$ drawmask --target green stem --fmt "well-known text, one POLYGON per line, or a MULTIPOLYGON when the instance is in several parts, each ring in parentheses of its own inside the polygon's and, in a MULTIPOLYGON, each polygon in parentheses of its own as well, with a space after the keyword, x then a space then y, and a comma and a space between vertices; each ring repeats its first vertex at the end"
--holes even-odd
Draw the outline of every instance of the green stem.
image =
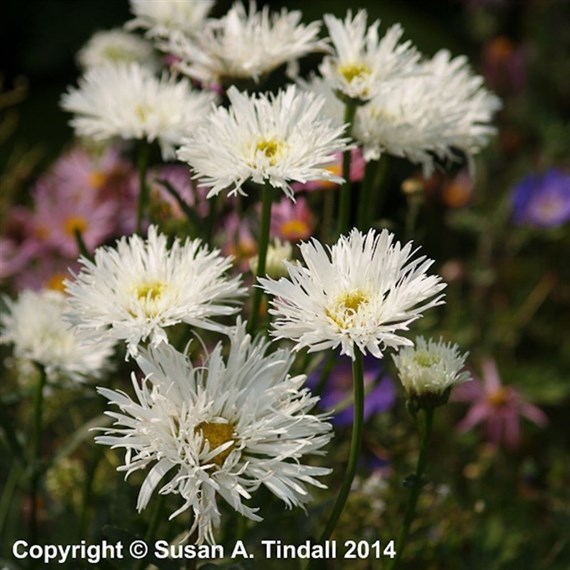
POLYGON ((80 255, 87 259, 91 261, 93 260, 92 256, 90 255, 82 235, 81 231, 76 227, 73 231, 80 255))
POLYGON ((380 220, 387 196, 385 181, 387 177, 389 161, 381 156, 379 160, 372 162, 372 181, 371 185, 372 189, 368 206, 366 212, 366 224, 364 225, 370 226, 374 216, 380 220))
POLYGON ((374 178, 374 173, 377 162, 375 161, 366 162, 364 178, 362 182, 357 214, 357 227, 362 230, 367 228, 370 209, 370 200, 374 178))
POLYGON ((408 197, 408 208, 406 216, 405 229, 405 240, 406 242, 410 240, 414 237, 414 234, 418 216, 423 199, 421 195, 413 195, 408 197))
POLYGON ((7 520, 11 509, 14 493, 21 475, 21 470, 19 465, 15 463, 12 463, 8 476, 3 489, 0 501, 0 536, 4 536, 4 532, 7 520))
MULTIPOLYGON (((352 150, 348 149, 343 152, 343 175, 344 181, 340 188, 339 215, 337 229, 340 236, 348 230, 350 215, 350 197, 351 190, 350 173, 352 150)), ((345 111, 344 122, 348 125, 347 132, 347 136, 351 137, 352 127, 357 107, 357 105, 349 101, 345 106, 345 111)))
POLYGON ((217 214, 217 206, 219 202, 219 198, 220 194, 218 194, 209 199, 209 210, 207 219, 206 232, 206 240, 208 244, 211 244, 213 235, 213 230, 214 224, 217 214))
POLYGON ((406 543, 415 514, 417 502, 423 485, 422 481, 427 459, 427 454, 428 446, 431 435, 433 423, 434 408, 424 408, 425 418, 424 428, 421 437, 420 450, 413 484, 410 495, 402 529, 397 543, 397 554, 388 567, 389 570, 393 570, 397 565, 403 554, 406 543))
POLYGON ((364 400, 363 358, 361 352, 356 350, 353 365, 354 414, 354 420, 350 450, 348 462, 343 483, 327 525, 321 535, 318 543, 322 544, 330 538, 337 524, 350 492, 352 484, 356 471, 357 463, 361 446, 363 430, 364 400))
POLYGON ((6 440, 15 458, 20 464, 25 465, 25 460, 24 453, 11 420, 1 398, 0 399, 0 423, 5 434, 6 440))
POLYGON ((38 493, 42 471, 40 467, 43 414, 43 403, 44 389, 47 377, 44 367, 39 365, 39 376, 34 397, 33 436, 30 463, 31 469, 30 496, 30 544, 36 544, 38 536, 38 523, 37 519, 38 493))
POLYGON ((319 395, 321 394, 328 379, 336 361, 336 353, 331 350, 324 359, 322 368, 316 385, 315 390, 313 390, 314 395, 319 395))
MULTIPOLYGON (((272 203, 273 194, 271 186, 267 181, 262 190, 262 208, 260 229, 258 255, 258 260, 256 277, 265 276, 266 268, 266 261, 269 239, 272 203)), ((249 323, 248 332, 253 335, 256 331, 259 318, 259 312, 261 303, 262 291, 261 287, 253 287, 252 309, 249 323)))
POLYGON ((140 144, 138 154, 137 164, 139 177, 139 199, 137 211, 135 230, 137 234, 141 234, 142 224, 147 208, 149 199, 149 192, 150 190, 146 180, 146 176, 147 172, 150 146, 144 139, 140 144))

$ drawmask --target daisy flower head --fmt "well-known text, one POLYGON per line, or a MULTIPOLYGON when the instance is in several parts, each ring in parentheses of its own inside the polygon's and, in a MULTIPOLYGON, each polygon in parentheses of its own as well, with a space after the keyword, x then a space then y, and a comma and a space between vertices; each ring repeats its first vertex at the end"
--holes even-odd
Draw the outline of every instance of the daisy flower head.
POLYGON ((194 34, 203 24, 214 4, 215 0, 162 0, 158 1, 140 0, 130 0, 130 8, 135 18, 127 23, 127 27, 132 29, 141 28, 147 30, 146 34, 151 37, 163 37, 174 31, 178 31, 188 34, 194 34))
POLYGON ((155 77, 149 69, 136 63, 109 64, 89 69, 79 82, 79 87, 70 89, 62 98, 62 108, 75 115, 70 123, 78 136, 103 141, 115 139, 158 141, 164 160, 174 156, 174 147, 180 143, 184 135, 201 123, 209 111, 216 96, 212 93, 194 91, 187 80, 177 80, 164 74, 161 78, 155 77))
POLYGON ((128 354, 137 355, 139 342, 148 340, 154 345, 169 341, 165 329, 180 322, 207 329, 223 331, 227 328, 211 319, 215 317, 234 314, 239 309, 233 306, 244 293, 239 276, 229 278, 224 274, 231 266, 231 259, 222 257, 217 249, 211 251, 198 240, 176 240, 168 248, 166 236, 158 233, 156 226, 150 226, 147 241, 136 235, 120 238, 116 248, 102 247, 96 250, 93 262, 83 257, 80 261, 83 267, 74 280, 66 282, 70 308, 67 314, 69 321, 79 329, 110 336, 127 342, 128 354))
POLYGON ((58 291, 44 289, 40 291, 24 290, 15 301, 4 297, 8 312, 0 313, 0 344, 13 344, 15 358, 24 362, 33 362, 43 367, 50 381, 69 380, 82 382, 89 378, 99 377, 103 371, 108 370, 108 359, 113 354, 114 340, 107 338, 96 339, 90 334, 77 334, 64 319, 64 313, 66 309, 66 296, 58 291))
POLYGON ((423 165, 424 176, 429 176, 433 170, 435 156, 441 160, 454 160, 459 150, 469 157, 478 152, 486 143, 495 130, 490 124, 493 114, 500 106, 499 100, 482 86, 482 78, 473 75, 467 67, 465 58, 459 57, 452 60, 448 52, 443 50, 421 65, 417 74, 390 82, 390 89, 382 91, 358 111, 352 136, 363 146, 365 160, 378 160, 383 152, 423 165))
POLYGON ((133 373, 133 382, 136 398, 104 388, 98 390, 121 412, 106 412, 117 421, 114 426, 95 439, 99 443, 126 449, 125 462, 119 469, 129 474, 140 469, 150 468, 139 493, 137 507, 139 511, 146 507, 153 492, 180 495, 183 503, 171 518, 188 509, 193 510, 194 522, 189 534, 197 531, 197 543, 215 543, 214 531, 220 526, 221 518, 219 500, 223 500, 240 514, 254 521, 262 520, 250 502, 253 493, 263 485, 289 507, 302 506, 311 499, 309 486, 324 487, 317 479, 331 472, 328 468, 303 464, 302 460, 309 455, 324 455, 323 448, 332 437, 331 426, 323 415, 312 415, 310 411, 318 400, 304 387, 305 375, 290 377, 289 372, 293 359, 289 352, 281 349, 267 354, 269 343, 259 339, 252 341, 240 322, 231 336, 231 348, 226 361, 223 357, 221 343, 216 347, 202 366, 194 366, 186 356, 165 344, 142 351, 136 361, 146 376, 141 385, 133 373))
POLYGON ((412 242, 403 246, 394 240, 394 235, 384 229, 380 234, 371 229, 366 235, 354 228, 348 236, 341 236, 336 244, 326 249, 315 239, 299 246, 305 265, 286 263, 290 277, 277 280, 258 279, 263 289, 274 297, 271 302, 270 314, 275 315, 273 337, 292 339, 296 344, 294 351, 308 346, 310 352, 341 347, 341 353, 355 359, 355 351, 360 350, 364 355, 368 351, 377 358, 382 358, 384 349, 413 345, 410 340, 397 333, 408 330, 409 324, 422 316, 423 311, 443 303, 443 297, 440 293, 445 287, 439 276, 428 276, 426 272, 434 262, 424 256, 413 259, 412 242))
POLYGON ((403 31, 400 25, 393 25, 381 39, 378 30, 381 21, 377 20, 367 28, 367 12, 360 9, 354 17, 350 9, 344 21, 330 14, 323 16, 334 48, 334 53, 324 59, 319 71, 341 99, 350 100, 360 104, 369 100, 381 90, 386 81, 413 73, 420 56, 410 41, 400 42, 403 31))
POLYGON ((463 370, 468 353, 461 354, 457 344, 446 343, 441 339, 437 342, 431 339, 427 341, 422 337, 416 337, 415 347, 405 347, 392 357, 398 371, 398 375, 406 393, 407 398, 416 403, 418 407, 436 407, 447 402, 452 387, 471 380, 469 373, 463 370))
POLYGON ((245 195, 242 186, 245 181, 250 180, 259 184, 266 182, 273 187, 282 189, 288 197, 293 198, 293 192, 290 185, 291 181, 303 182, 318 179, 342 182, 342 178, 331 173, 326 167, 335 157, 335 153, 347 148, 349 140, 343 137, 344 126, 333 126, 328 119, 323 119, 320 115, 324 100, 313 93, 302 93, 292 84, 285 90, 280 90, 277 95, 250 95, 241 92, 232 86, 227 93, 231 105, 229 109, 218 107, 210 115, 207 123, 196 128, 184 141, 177 153, 178 158, 191 166, 200 183, 211 187, 208 197, 216 195, 225 188, 230 188, 230 195, 238 193, 245 195))
POLYGON ((191 37, 178 33, 170 34, 169 40, 162 45, 163 49, 179 58, 177 68, 194 79, 204 83, 226 84, 238 81, 253 81, 257 83, 275 69, 286 63, 293 63, 310 52, 327 50, 327 43, 319 38, 320 22, 313 22, 307 25, 300 23, 302 15, 300 11, 288 11, 284 8, 278 13, 270 14, 267 4, 258 12, 255 1, 250 1, 248 11, 242 2, 236 2, 222 19, 210 19, 197 34, 191 37))
POLYGON ((149 42, 135 35, 120 29, 109 30, 96 32, 82 49, 77 53, 77 61, 83 70, 109 63, 127 62, 135 62, 149 67, 153 70, 158 69, 158 60, 155 55, 153 47, 149 42))

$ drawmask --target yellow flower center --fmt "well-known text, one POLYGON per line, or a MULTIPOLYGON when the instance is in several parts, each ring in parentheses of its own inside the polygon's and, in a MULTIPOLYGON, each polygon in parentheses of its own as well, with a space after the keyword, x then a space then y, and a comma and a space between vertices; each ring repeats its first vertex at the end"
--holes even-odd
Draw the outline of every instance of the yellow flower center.
POLYGON ((441 359, 440 355, 435 354, 431 354, 427 352, 419 352, 414 355, 414 362, 418 365, 424 368, 429 368, 439 363, 441 359))
POLYGON ((64 281, 66 277, 63 273, 55 273, 48 278, 46 283, 46 287, 51 290, 57 290, 55 291, 65 292, 64 281))
POLYGON ((355 290, 343 293, 336 300, 333 306, 326 309, 326 315, 336 324, 341 328, 346 328, 354 325, 355 319, 360 309, 368 304, 369 300, 369 296, 364 292, 356 288, 355 290))
POLYGON ((501 407, 505 405, 508 401, 508 390, 504 388, 499 388, 499 389, 487 395, 487 399, 490 404, 495 407, 501 407))
POLYGON ((149 281, 139 285, 134 288, 136 295, 139 300, 148 299, 154 301, 160 298, 166 287, 164 283, 157 281, 149 281))
POLYGON ((339 65, 337 70, 339 74, 343 76, 348 83, 352 83, 356 79, 363 79, 371 75, 372 71, 370 67, 366 64, 361 62, 353 62, 351 63, 346 63, 339 65))
POLYGON ((301 220, 293 219, 294 220, 289 220, 283 223, 280 228, 280 232, 282 237, 290 241, 294 241, 308 237, 310 234, 310 228, 306 222, 301 220))
POLYGON ((67 218, 64 223, 64 230, 67 235, 74 237, 76 229, 82 234, 84 234, 88 226, 87 221, 85 217, 81 216, 72 215, 67 218))
POLYGON ((270 165, 273 166, 276 164, 285 146, 284 142, 275 138, 268 139, 262 139, 257 142, 255 146, 255 156, 261 154, 265 156, 268 160, 270 165))
POLYGON ((104 172, 97 170, 93 170, 88 176, 88 181, 91 186, 97 190, 101 188, 106 182, 107 176, 104 172))
POLYGON ((227 457, 235 447, 235 439, 234 426, 229 423, 222 423, 202 422, 195 427, 195 433, 201 432, 203 439, 202 450, 207 442, 211 451, 228 442, 233 442, 230 446, 216 455, 212 460, 220 468, 227 457))
MULTIPOLYGON (((167 284, 160 281, 146 281, 132 287, 131 291, 138 301, 137 306, 142 309, 144 313, 147 317, 154 317, 159 313, 157 303, 163 295, 167 288, 167 284)), ((137 315, 138 311, 134 309, 129 309, 129 313, 133 316, 137 315)))

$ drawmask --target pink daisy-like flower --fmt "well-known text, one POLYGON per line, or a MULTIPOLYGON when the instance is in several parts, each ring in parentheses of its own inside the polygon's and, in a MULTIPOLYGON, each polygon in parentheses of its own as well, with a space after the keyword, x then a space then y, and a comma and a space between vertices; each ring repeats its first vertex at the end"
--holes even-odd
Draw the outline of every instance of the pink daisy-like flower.
POLYGON ((502 385, 495 361, 487 358, 482 364, 483 377, 481 382, 475 379, 471 382, 458 386, 454 391, 451 397, 451 401, 462 402, 468 402, 472 404, 468 413, 457 427, 461 432, 465 432, 480 424, 484 425, 487 437, 490 442, 497 446, 503 445, 509 449, 514 449, 520 444, 520 418, 524 417, 541 427, 545 426, 548 420, 546 415, 537 407, 527 402, 517 390, 509 386, 502 385))
POLYGON ((222 231, 225 236, 225 240, 222 249, 222 253, 228 257, 233 257, 233 263, 241 270, 246 272, 249 268, 249 260, 257 254, 257 243, 252 235, 249 222, 246 220, 240 220, 238 216, 234 211, 226 216, 224 221, 222 231))
POLYGON ((275 204, 272 211, 271 222, 271 234, 276 237, 289 241, 295 242, 309 238, 313 232, 315 224, 315 219, 305 199, 301 198, 294 202, 287 198, 283 198, 280 202, 275 204))

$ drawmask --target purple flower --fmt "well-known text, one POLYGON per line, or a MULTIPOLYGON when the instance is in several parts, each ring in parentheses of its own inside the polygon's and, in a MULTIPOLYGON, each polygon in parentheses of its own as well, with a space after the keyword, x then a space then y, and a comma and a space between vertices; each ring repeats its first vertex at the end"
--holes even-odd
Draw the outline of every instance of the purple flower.
MULTIPOLYGON (((352 402, 353 387, 352 370, 352 361, 349 357, 337 356, 336 365, 328 377, 321 394, 321 406, 326 410, 333 410, 334 414, 331 421, 335 426, 340 427, 352 424, 354 416, 352 402)), ((364 419, 367 420, 377 413, 383 412, 391 408, 395 400, 395 387, 393 381, 384 374, 379 360, 369 355, 364 357, 363 367, 364 371, 365 396, 364 409, 364 419)), ((309 376, 308 385, 313 390, 317 387, 322 371, 322 365, 314 373, 309 376)))
POLYGON ((528 176, 514 187, 512 194, 513 219, 516 224, 525 224, 540 227, 556 227, 562 225, 570 219, 570 174, 551 168, 542 175, 534 174, 528 176))

